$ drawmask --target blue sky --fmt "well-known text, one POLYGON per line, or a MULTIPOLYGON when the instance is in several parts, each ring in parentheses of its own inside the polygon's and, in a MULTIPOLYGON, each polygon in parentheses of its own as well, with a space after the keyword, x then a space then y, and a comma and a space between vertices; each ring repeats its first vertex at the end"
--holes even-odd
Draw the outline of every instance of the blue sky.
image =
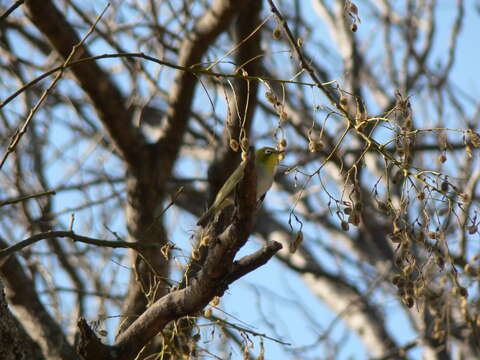
MULTIPOLYGON (((241 326, 251 326, 255 331, 290 342, 296 346, 310 345, 323 331, 312 324, 318 323, 325 330, 336 315, 326 308, 306 287, 302 280, 292 272, 286 269, 277 260, 273 260, 266 265, 232 285, 220 302, 220 308, 229 314, 225 318, 234 323, 238 323, 237 317, 242 320, 241 326), (269 319, 275 319, 275 332, 264 323, 264 315, 269 319), (308 315, 298 309, 297 304, 304 308, 308 315), (270 301, 271 297, 275 297, 277 301, 272 305, 270 301)), ((474 8, 474 2, 467 0, 463 28, 460 38, 456 61, 451 78, 461 89, 474 97, 478 97, 479 89, 477 70, 480 53, 478 46, 478 13, 474 8)), ((412 332, 408 329, 407 322, 398 307, 395 299, 376 295, 375 300, 383 304, 388 311, 388 326, 402 345, 412 339, 412 332)), ((434 47, 436 59, 444 59, 455 6, 454 1, 440 1, 437 13, 439 18, 437 31, 439 35, 434 47)), ((52 164, 50 171, 53 186, 58 180, 55 174, 69 162, 74 169, 79 158, 79 169, 88 168, 89 162, 98 162, 97 153, 90 152, 91 148, 85 144, 66 151, 58 164, 52 164)), ((172 233, 172 240, 185 249, 184 254, 189 255, 189 238, 197 220, 186 214, 179 216, 173 208, 170 221, 175 217, 176 228, 172 233)), ((365 359, 368 355, 356 335, 350 335, 341 348, 339 359, 365 359)), ((54 197, 57 209, 68 208, 85 200, 81 193, 69 192, 54 197)), ((90 229, 91 233, 83 233, 87 235, 102 234, 106 237, 110 234, 98 222, 92 226, 79 214, 76 219, 77 228, 81 234, 84 229, 90 229)), ((359 0, 358 5, 362 20, 357 33, 358 38, 368 38, 375 30, 375 24, 371 24, 363 14, 364 8, 359 0)), ((59 130, 52 133, 53 140, 59 149, 75 140, 75 134, 68 134, 62 125, 57 125, 59 130)), ((265 340, 266 359, 281 359, 285 357, 284 349, 273 341, 265 340)), ((325 28, 318 23, 313 11, 306 5, 303 10, 307 19, 318 34, 325 33, 325 28)), ((195 165, 189 159, 187 163, 182 163, 179 168, 193 169, 194 173, 189 176, 206 177, 206 169, 205 165, 195 165)), ((100 158, 119 177, 123 172, 120 162, 111 157, 100 158)), ((330 336, 335 342, 343 337, 347 330, 341 321, 336 323, 330 336)), ((259 248, 262 244, 253 237, 238 256, 249 253, 259 248)), ((311 226, 305 229, 305 242, 313 242, 318 236, 318 229, 311 226)), ((114 230, 123 236, 127 235, 123 217, 116 218, 114 230)), ((99 42, 91 46, 97 55, 106 52, 105 45, 99 42)), ((195 103, 211 107, 205 96, 200 96, 195 103)), ((324 355, 318 349, 308 354, 317 359, 323 359, 324 355)), ((63 109, 58 117, 75 117, 68 110, 63 109)), ((171 72, 166 71, 166 76, 162 74, 162 80, 166 83, 171 80, 171 72)), ((63 80, 59 86, 74 88, 69 81, 63 80)), ((92 2, 94 8, 100 11, 104 3, 92 2)), ((412 102, 421 101, 421 95, 413 94, 412 102)), ((69 213, 59 218, 68 225, 69 213)), ((118 271, 124 276, 126 285, 127 270, 122 268, 118 271)), ((121 45, 128 49, 136 44, 126 42, 121 45)), ((13 105, 8 109, 13 113, 21 110, 13 105)), ((101 61, 106 66, 110 67, 114 61, 101 61)), ((275 197, 275 190, 271 191, 266 199, 275 197)), ((232 359, 241 358, 236 349, 232 359)), ((329 64, 329 67, 341 69, 341 65, 329 64)), ((415 358, 420 360, 420 352, 414 351, 415 358)), ((375 47, 381 57, 381 44, 375 47)), ((341 80, 342 75, 339 71, 334 77, 341 80)), ((264 119, 256 119, 263 124, 270 124, 264 119)), ((117 186, 116 191, 124 191, 123 186, 117 186)), ((94 199, 97 195, 93 189, 91 195, 94 199)), ((318 257, 322 256, 321 250, 316 250, 318 257)), ((256 351, 260 343, 255 338, 256 351)), ((114 268, 118 267, 113 261, 110 265, 114 268)), ((109 272, 105 270, 105 277, 111 276, 109 272)), ((116 321, 110 322, 111 330, 116 321)), ((217 112, 223 112, 220 105, 217 112)), ((320 97, 311 101, 321 101, 320 97)), ((427 124, 432 119, 424 119, 427 124)), ((84 174, 77 179, 89 176, 84 174)), ((211 328, 206 328, 205 333, 209 332, 211 328)), ((336 265, 326 263, 327 267, 336 265)), ((333 54, 328 60, 335 59, 333 54)), ((285 66, 291 72, 290 65, 285 66)), ((110 339, 114 332, 110 330, 110 339)), ((283 206, 275 204, 279 209, 283 206)), ((93 310, 91 316, 95 317, 93 310)), ((75 178, 70 179, 73 183, 75 178)), ((3 98, 5 93, 1 92, 3 98)))

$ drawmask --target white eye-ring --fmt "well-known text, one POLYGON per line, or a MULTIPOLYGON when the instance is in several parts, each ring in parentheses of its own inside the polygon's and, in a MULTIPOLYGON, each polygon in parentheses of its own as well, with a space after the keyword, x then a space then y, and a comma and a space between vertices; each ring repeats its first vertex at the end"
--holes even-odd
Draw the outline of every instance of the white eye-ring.
POLYGON ((272 154, 272 150, 267 148, 266 150, 265 148, 265 154, 268 155, 272 154))

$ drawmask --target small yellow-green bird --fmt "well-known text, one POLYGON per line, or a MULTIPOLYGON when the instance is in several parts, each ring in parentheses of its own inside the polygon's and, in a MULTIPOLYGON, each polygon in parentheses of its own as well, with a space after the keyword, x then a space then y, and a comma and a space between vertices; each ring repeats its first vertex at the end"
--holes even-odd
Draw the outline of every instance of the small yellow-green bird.
MULTIPOLYGON (((263 147, 255 152, 255 164, 257 180, 257 199, 262 199, 270 188, 273 182, 276 168, 280 160, 280 156, 284 151, 279 150, 269 147, 263 147)), ((197 225, 204 227, 212 217, 218 213, 227 206, 234 204, 234 189, 243 177, 246 162, 242 161, 238 167, 230 176, 226 181, 217 194, 213 203, 203 216, 198 220, 197 225)))

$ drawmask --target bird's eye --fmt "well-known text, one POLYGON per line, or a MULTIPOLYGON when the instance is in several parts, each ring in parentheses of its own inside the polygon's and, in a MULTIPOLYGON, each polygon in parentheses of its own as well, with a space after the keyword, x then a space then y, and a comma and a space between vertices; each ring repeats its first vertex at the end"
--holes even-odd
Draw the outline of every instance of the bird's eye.
POLYGON ((268 155, 272 154, 272 150, 270 149, 265 149, 265 154, 268 155))

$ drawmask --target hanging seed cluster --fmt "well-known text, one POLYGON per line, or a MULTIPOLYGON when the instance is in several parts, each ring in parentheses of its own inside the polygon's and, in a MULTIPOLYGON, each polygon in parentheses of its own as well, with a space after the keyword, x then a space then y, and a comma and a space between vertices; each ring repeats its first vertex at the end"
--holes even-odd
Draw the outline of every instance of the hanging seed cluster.
POLYGON ((480 134, 479 134, 475 132, 470 129, 469 128, 466 132, 466 137, 464 140, 465 145, 465 149, 470 158, 472 158, 473 157, 472 148, 479 148, 480 146, 480 134))
MULTIPOLYGON (((451 129, 440 128, 428 129, 417 129, 409 96, 396 91, 396 105, 386 114, 369 119, 365 103, 359 98, 337 87, 339 101, 333 100, 335 117, 347 120, 347 129, 336 147, 335 136, 331 140, 326 133, 327 144, 336 151, 326 159, 340 162, 342 176, 361 168, 366 163, 363 158, 365 154, 380 153, 378 164, 384 161, 386 182, 380 198, 375 188, 374 195, 378 211, 383 214, 390 232, 389 238, 394 255, 395 270, 391 280, 402 303, 409 308, 416 306, 426 308, 435 319, 431 331, 435 339, 442 340, 448 335, 450 307, 454 306, 460 310, 466 321, 473 330, 480 322, 475 306, 469 298, 466 281, 478 280, 480 269, 476 260, 453 258, 450 247, 454 247, 457 254, 458 242, 454 244, 446 243, 453 233, 465 236, 479 235, 476 215, 471 218, 464 206, 469 200, 469 195, 460 192, 461 185, 454 185, 460 177, 455 174, 445 174, 415 159, 418 143, 422 139, 416 135, 425 132, 432 134, 438 148, 433 148, 434 159, 438 155, 436 167, 442 169, 446 162, 450 147, 447 134, 451 129), (393 132, 393 138, 380 145, 378 138, 374 138, 376 125, 393 132), (460 221, 458 212, 466 215, 463 223, 456 227, 460 221), (348 156, 360 153, 351 163, 348 156), (356 141, 340 144, 346 139, 345 143, 352 138, 356 141), (418 214, 413 212, 418 209, 418 214)), ((346 184, 344 188, 354 187, 346 202, 343 189, 341 199, 334 199, 329 193, 329 208, 333 200, 336 204, 336 213, 340 221, 340 229, 346 232, 353 226, 358 227, 364 214, 371 210, 366 201, 362 203, 361 198, 362 191, 356 191, 355 180, 353 184, 346 184)), ((344 10, 345 16, 350 18, 352 32, 357 31, 360 20, 358 8, 354 2, 346 0, 344 10)), ((460 130, 464 137, 465 149, 472 156, 472 149, 480 146, 480 135, 471 130, 460 130)), ((265 94, 268 102, 272 104, 281 121, 287 121, 287 115, 282 104, 271 90, 265 94)), ((324 143, 316 138, 311 128, 308 135, 308 150, 313 153, 324 151, 324 143)), ((283 35, 277 27, 272 35, 275 40, 283 35)), ((295 241, 289 251, 296 251, 295 241)), ((304 237, 297 235, 297 240, 304 237)))
POLYGON ((359 16, 358 7, 351 1, 346 1, 345 4, 345 10, 346 14, 350 17, 351 22, 352 22, 350 27, 352 32, 356 32, 358 29, 358 25, 361 21, 359 16))
MULTIPOLYGON (((396 93, 397 99, 394 113, 397 126, 395 146, 395 152, 399 158, 399 161, 406 167, 410 167, 413 159, 413 153, 412 149, 414 145, 415 138, 412 134, 413 126, 413 117, 411 105, 408 97, 404 97, 398 92, 396 93)), ((404 178, 400 168, 395 175, 393 183, 397 183, 404 178)))
POLYGON ((350 201, 342 201, 342 205, 345 206, 342 211, 337 211, 337 216, 340 218, 341 222, 340 224, 343 231, 347 232, 350 228, 350 224, 357 228, 360 224, 363 210, 363 206, 361 200, 361 193, 359 189, 358 180, 353 175, 352 180, 352 190, 349 195, 350 201))
POLYGON ((437 134, 437 141, 439 146, 440 154, 438 157, 438 162, 444 164, 447 160, 447 153, 448 143, 447 134, 443 131, 439 131, 437 134))
POLYGON ((268 91, 264 94, 268 102, 273 105, 274 109, 282 122, 287 121, 288 117, 288 116, 284 108, 284 106, 282 102, 280 102, 276 95, 273 91, 268 91))
MULTIPOLYGON (((280 151, 285 151, 287 146, 287 141, 283 133, 282 129, 283 123, 288 120, 288 116, 283 103, 279 101, 278 97, 276 95, 273 91, 268 91, 264 94, 268 102, 273 105, 273 107, 279 117, 279 121, 276 132, 280 130, 282 134, 281 138, 277 144, 277 149, 280 151)), ((280 160, 283 160, 284 154, 280 155, 280 160)))
POLYGON ((311 153, 314 153, 323 151, 325 147, 324 142, 321 140, 323 129, 319 136, 314 133, 314 129, 312 124, 312 126, 308 132, 308 148, 311 153))
MULTIPOLYGON (((388 168, 393 169, 392 174, 388 174, 391 184, 396 185, 398 203, 394 203, 390 198, 392 190, 387 183, 386 200, 381 200, 375 188, 374 195, 378 211, 384 215, 392 230, 389 236, 395 254, 394 263, 396 271, 391 280, 397 291, 397 295, 407 307, 426 306, 433 311, 446 311, 446 307, 451 306, 446 299, 453 297, 461 300, 457 305, 469 319, 470 323, 476 323, 476 315, 472 315, 472 307, 468 305, 468 295, 464 277, 477 279, 480 269, 474 261, 468 263, 458 270, 457 259, 452 259, 446 237, 457 231, 452 224, 455 220, 451 219, 457 210, 464 212, 464 204, 469 201, 469 196, 460 191, 460 187, 454 184, 449 176, 433 170, 422 171, 414 167, 416 135, 424 130, 415 129, 414 116, 409 98, 396 91, 396 105, 381 120, 386 122, 394 132, 394 139, 388 142, 389 153, 384 156, 388 168), (416 203, 420 211, 416 218, 411 212, 412 203, 416 203), (445 277, 445 285, 439 285, 439 277, 445 277)), ((359 226, 363 209, 357 195, 349 197, 351 201, 340 201, 336 213, 339 218, 341 229, 346 232, 353 226, 359 226)), ((339 108, 348 113, 352 108, 352 99, 356 100, 355 129, 360 133, 367 134, 367 125, 375 123, 375 118, 369 119, 365 105, 361 100, 350 96, 343 90, 339 90, 339 108)), ((435 135, 440 153, 438 160, 440 164, 446 163, 449 144, 446 129, 427 129, 435 135)), ((461 230, 467 235, 478 235, 478 226, 477 215, 472 218, 467 216, 465 225, 461 230)), ((480 147, 480 135, 470 130, 464 130, 465 147, 480 147)), ((441 340, 447 332, 443 332, 448 319, 439 317, 435 325, 434 336, 441 340)), ((309 150, 314 153, 320 149, 309 136, 309 150)), ((357 161, 350 171, 361 162, 357 161)))

